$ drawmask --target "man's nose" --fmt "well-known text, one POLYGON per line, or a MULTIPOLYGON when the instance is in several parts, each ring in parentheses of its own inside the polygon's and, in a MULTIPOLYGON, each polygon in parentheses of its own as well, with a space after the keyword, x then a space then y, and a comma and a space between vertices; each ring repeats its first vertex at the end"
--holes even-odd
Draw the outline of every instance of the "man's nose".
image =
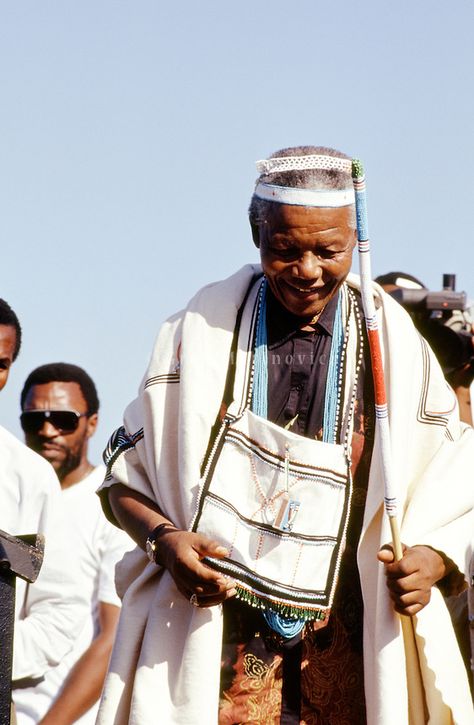
POLYGON ((319 258, 311 252, 305 252, 297 261, 294 268, 294 273, 299 279, 310 280, 317 280, 321 275, 321 266, 319 258))
POLYGON ((38 432, 38 436, 39 435, 45 438, 51 438, 56 437, 59 433, 58 429, 47 419, 45 419, 41 427, 38 432))

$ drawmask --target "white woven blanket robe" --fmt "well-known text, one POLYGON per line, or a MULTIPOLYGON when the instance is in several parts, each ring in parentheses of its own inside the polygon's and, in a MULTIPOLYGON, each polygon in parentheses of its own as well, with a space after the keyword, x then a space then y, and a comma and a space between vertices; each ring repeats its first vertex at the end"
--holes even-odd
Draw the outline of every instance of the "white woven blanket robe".
MULTIPOLYGON (((138 397, 124 413, 127 434, 136 434, 135 445, 117 457, 105 487, 121 482, 151 498, 179 528, 187 529, 192 518, 199 485, 200 470, 211 428, 221 404, 236 314, 252 276, 260 268, 248 265, 227 280, 205 287, 192 299, 185 311, 169 319, 162 327, 138 397)), ((434 358, 418 336, 404 310, 374 284, 386 371, 393 458, 401 505, 402 540, 408 544, 426 544, 443 551, 465 572, 471 555, 472 513, 474 495, 473 430, 459 423, 455 400, 434 358)), ((116 582, 124 596, 120 624, 98 719, 99 725, 152 725, 159 724, 212 725, 217 721, 222 625, 222 608, 195 609, 177 591, 171 576, 150 563, 138 548, 121 563, 116 582)), ((364 603, 364 645, 365 685, 368 725, 408 725, 404 647, 398 617, 393 611, 385 582, 384 569, 375 556, 381 545, 390 541, 390 532, 382 506, 379 441, 376 435, 358 558, 364 603)), ((430 604, 417 616, 417 639, 432 724, 473 723, 474 718, 467 679, 441 593, 434 587, 430 604)), ((348 283, 358 289, 359 278, 351 276, 348 283)))

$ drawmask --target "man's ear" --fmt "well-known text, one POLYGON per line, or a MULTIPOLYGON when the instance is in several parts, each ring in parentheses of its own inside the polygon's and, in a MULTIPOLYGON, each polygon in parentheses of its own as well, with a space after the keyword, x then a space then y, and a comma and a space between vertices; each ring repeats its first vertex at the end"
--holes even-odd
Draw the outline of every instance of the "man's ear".
POLYGON ((87 418, 87 427, 86 431, 87 433, 87 437, 90 438, 95 432, 97 428, 98 422, 98 414, 94 413, 87 418))
POLYGON ((259 227, 257 224, 250 222, 252 234, 253 241, 256 247, 260 249, 260 236, 259 227))

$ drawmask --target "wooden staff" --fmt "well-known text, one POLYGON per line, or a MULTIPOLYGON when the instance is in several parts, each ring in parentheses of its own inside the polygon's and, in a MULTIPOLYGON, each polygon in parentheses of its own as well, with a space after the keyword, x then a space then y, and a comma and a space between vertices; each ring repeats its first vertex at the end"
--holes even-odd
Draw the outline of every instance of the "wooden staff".
MULTIPOLYGON (((385 509, 390 523, 393 551, 397 562, 403 557, 397 514, 397 497, 392 472, 389 421, 380 341, 371 280, 370 246, 368 230, 365 176, 363 166, 359 160, 353 160, 352 170, 355 198, 362 301, 365 316, 374 385, 375 407, 376 419, 380 437, 385 509)), ((400 615, 405 650, 409 715, 410 725, 425 725, 427 719, 425 715, 426 706, 415 633, 414 618, 400 615)))

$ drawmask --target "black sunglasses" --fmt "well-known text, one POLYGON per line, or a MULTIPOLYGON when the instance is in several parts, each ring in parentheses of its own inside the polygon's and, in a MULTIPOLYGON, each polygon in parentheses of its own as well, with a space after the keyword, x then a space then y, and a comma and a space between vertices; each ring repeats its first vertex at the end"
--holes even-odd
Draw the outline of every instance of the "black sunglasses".
POLYGON ((80 413, 70 410, 32 410, 23 412, 20 417, 20 420, 23 431, 28 434, 38 433, 41 429, 46 421, 47 421, 56 429, 64 433, 71 433, 78 429, 80 417, 87 417, 89 413, 80 413))

